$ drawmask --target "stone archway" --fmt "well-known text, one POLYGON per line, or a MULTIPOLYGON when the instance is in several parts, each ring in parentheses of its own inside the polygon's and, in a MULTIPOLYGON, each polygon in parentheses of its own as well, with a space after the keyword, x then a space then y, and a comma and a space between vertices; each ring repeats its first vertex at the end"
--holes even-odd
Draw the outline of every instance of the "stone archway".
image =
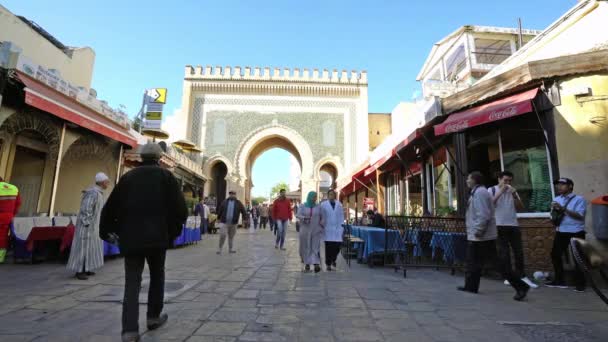
POLYGON ((94 177, 97 172, 103 172, 112 180, 109 188, 105 191, 106 195, 112 192, 114 181, 117 177, 118 157, 119 145, 101 137, 87 134, 80 137, 73 142, 65 151, 62 157, 61 169, 59 173, 57 196, 55 202, 55 211, 67 214, 77 214, 80 206, 81 192, 94 184, 94 177))
POLYGON ((252 133, 242 142, 237 150, 235 162, 236 168, 236 177, 238 181, 238 187, 242 193, 240 194, 246 201, 250 199, 250 193, 252 184, 251 179, 251 171, 253 163, 257 157, 267 150, 276 147, 282 148, 293 154, 300 163, 302 172, 301 175, 301 188, 303 194, 316 190, 317 182, 314 176, 314 162, 312 150, 306 140, 294 130, 288 127, 279 125, 271 125, 260 128, 252 133))

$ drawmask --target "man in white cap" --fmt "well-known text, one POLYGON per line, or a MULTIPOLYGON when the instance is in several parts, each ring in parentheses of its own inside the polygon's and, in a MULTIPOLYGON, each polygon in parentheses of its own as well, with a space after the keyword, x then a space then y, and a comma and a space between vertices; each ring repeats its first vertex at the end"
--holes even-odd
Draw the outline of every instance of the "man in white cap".
POLYGON ((74 236, 67 265, 67 269, 76 273, 76 278, 82 280, 86 280, 89 276, 94 275, 94 270, 102 267, 104 262, 103 247, 103 242, 99 236, 99 227, 100 217, 104 202, 103 191, 108 188, 110 181, 106 174, 100 172, 95 175, 95 185, 89 188, 83 192, 80 209, 78 214, 74 236))

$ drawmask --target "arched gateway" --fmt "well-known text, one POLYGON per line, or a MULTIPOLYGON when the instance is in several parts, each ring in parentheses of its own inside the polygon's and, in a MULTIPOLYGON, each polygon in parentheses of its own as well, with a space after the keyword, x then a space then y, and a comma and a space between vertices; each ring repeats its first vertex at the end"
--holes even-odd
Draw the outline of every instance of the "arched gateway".
POLYGON ((240 198, 249 201, 252 187, 251 172, 254 160, 267 150, 276 147, 282 148, 293 154, 302 168, 301 183, 302 197, 312 190, 319 190, 320 174, 329 170, 334 181, 365 159, 369 150, 368 131, 367 76, 365 72, 329 71, 286 69, 255 68, 225 67, 194 67, 186 66, 182 109, 187 111, 187 137, 204 149, 204 172, 210 179, 204 192, 221 200, 229 189, 235 189, 240 198))

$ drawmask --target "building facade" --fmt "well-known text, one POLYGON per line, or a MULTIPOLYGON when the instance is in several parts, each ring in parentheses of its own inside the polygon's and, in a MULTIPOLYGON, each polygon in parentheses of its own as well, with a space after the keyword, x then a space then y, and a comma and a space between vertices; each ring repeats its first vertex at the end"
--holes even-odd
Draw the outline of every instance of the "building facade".
POLYGON ((366 158, 368 151, 367 73, 357 72, 299 69, 280 69, 240 67, 187 67, 185 74, 182 109, 185 113, 188 128, 187 137, 205 151, 203 170, 210 180, 206 186, 205 193, 221 202, 229 189, 235 190, 240 198, 247 202, 251 199, 250 192, 255 185, 251 177, 252 166, 257 157, 267 150, 276 147, 282 148, 293 154, 300 164, 302 172, 301 185, 302 196, 313 190, 318 191, 321 171, 329 172, 335 180, 345 175, 345 170, 366 158))

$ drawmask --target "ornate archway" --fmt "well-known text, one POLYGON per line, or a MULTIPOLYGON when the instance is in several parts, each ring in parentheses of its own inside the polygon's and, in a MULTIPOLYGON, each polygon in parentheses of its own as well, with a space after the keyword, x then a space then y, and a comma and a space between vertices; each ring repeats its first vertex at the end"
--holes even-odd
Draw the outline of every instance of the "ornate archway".
POLYGON ((288 151, 298 159, 302 167, 301 188, 303 197, 308 191, 318 190, 319 177, 317 165, 320 160, 329 157, 341 176, 343 171, 361 163, 369 152, 368 135, 367 72, 328 70, 251 68, 231 67, 186 67, 182 108, 186 114, 187 137, 202 147, 211 158, 203 162, 208 176, 214 156, 221 156, 230 161, 234 167, 232 171, 229 163, 225 162, 229 170, 227 178, 229 184, 244 201, 248 197, 252 184, 250 169, 255 156, 272 147, 279 147, 288 151))
POLYGON ((250 193, 252 187, 251 172, 253 163, 261 154, 270 149, 276 147, 284 149, 292 154, 299 162, 301 167, 302 193, 306 193, 316 189, 316 181, 313 177, 313 156, 312 151, 306 140, 295 131, 286 126, 276 125, 269 125, 271 126, 262 127, 252 133, 242 142, 237 151, 235 163, 236 167, 236 175, 239 181, 245 200, 247 201, 251 198, 250 193))

